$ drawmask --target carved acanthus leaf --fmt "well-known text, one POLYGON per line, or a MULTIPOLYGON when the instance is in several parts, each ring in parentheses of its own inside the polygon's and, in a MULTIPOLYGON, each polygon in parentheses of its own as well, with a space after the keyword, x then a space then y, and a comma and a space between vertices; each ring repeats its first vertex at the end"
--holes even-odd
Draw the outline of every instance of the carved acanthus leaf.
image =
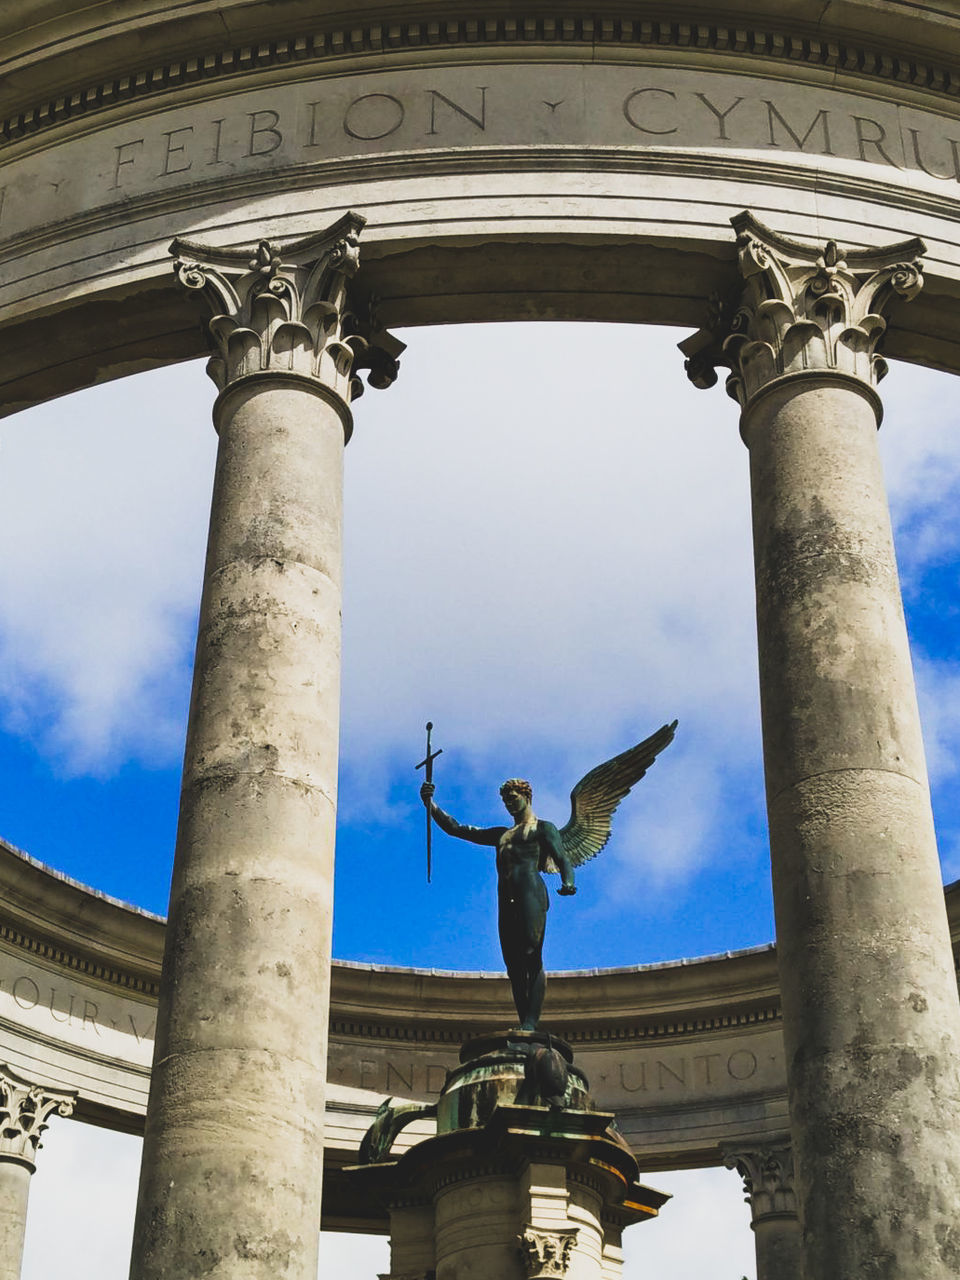
POLYGON ((59 1090, 36 1084, 22 1077, 7 1065, 0 1065, 0 1159, 14 1160, 27 1165, 33 1171, 41 1136, 48 1125, 48 1118, 55 1113, 69 1117, 75 1107, 76 1091, 59 1090))
POLYGON ((545 1230, 528 1226, 518 1238, 521 1255, 529 1280, 546 1280, 550 1277, 562 1277, 566 1275, 579 1228, 570 1228, 555 1230, 545 1230))
POLYGON ((754 1144, 749 1147, 729 1147, 724 1150, 725 1167, 736 1170, 743 1179, 746 1201, 750 1206, 754 1223, 768 1217, 793 1217, 797 1211, 794 1187, 794 1169, 792 1148, 788 1137, 754 1144))
POLYGON ((349 309, 349 285, 359 266, 359 237, 366 219, 350 212, 321 233, 282 245, 265 239, 249 249, 220 249, 183 239, 173 241, 174 271, 179 284, 203 298, 210 314, 208 330, 214 352, 206 369, 220 390, 243 377, 266 372, 295 374, 317 380, 347 404, 362 392, 359 370, 368 369, 370 385, 383 389, 395 379, 401 342, 363 322, 349 309))
POLYGON ((822 246, 805 245, 778 235, 745 212, 734 217, 741 288, 727 299, 712 298, 706 327, 679 345, 686 356, 687 375, 701 388, 717 382, 717 366, 731 370, 726 382, 727 392, 745 408, 761 390, 777 379, 817 372, 833 372, 856 378, 873 389, 886 372, 886 364, 875 348, 887 325, 882 313, 894 298, 913 299, 922 287, 921 256, 926 247, 918 238, 872 250, 841 251, 833 240, 822 246))

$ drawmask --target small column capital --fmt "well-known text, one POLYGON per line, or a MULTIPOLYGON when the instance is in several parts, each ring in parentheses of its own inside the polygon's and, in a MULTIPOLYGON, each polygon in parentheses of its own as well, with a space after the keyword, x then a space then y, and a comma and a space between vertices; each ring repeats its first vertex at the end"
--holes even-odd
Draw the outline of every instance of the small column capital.
POLYGON ((566 1277, 572 1252, 580 1228, 570 1228, 555 1230, 546 1230, 527 1226, 518 1238, 521 1255, 528 1280, 546 1280, 551 1277, 566 1277))
POLYGON ((924 241, 916 238, 872 249, 841 249, 835 241, 810 245, 786 238, 764 226, 747 211, 730 219, 736 232, 740 288, 729 298, 713 297, 706 326, 680 344, 687 374, 697 387, 707 388, 718 382, 717 367, 730 369, 725 389, 746 411, 763 391, 787 378, 837 376, 853 381, 879 405, 874 389, 888 368, 875 349, 887 325, 882 313, 895 298, 913 299, 922 287, 921 255, 925 252, 924 241))
POLYGON ((178 237, 171 245, 175 277, 181 286, 202 298, 209 312, 208 335, 214 351, 206 370, 221 392, 243 379, 263 375, 292 375, 318 383, 346 406, 363 392, 359 371, 366 368, 370 386, 386 388, 396 379, 398 358, 405 345, 370 322, 364 323, 350 310, 349 286, 359 267, 359 238, 366 219, 352 211, 321 232, 282 244, 265 239, 248 248, 221 248, 178 237))
POLYGON ((61 1090, 34 1083, 21 1076, 5 1064, 0 1064, 0 1159, 19 1163, 34 1171, 36 1153, 41 1144, 40 1137, 48 1126, 47 1122, 52 1113, 68 1116, 73 1112, 77 1091, 61 1090))
POLYGON ((765 1142, 761 1141, 746 1147, 726 1147, 723 1152, 725 1166, 738 1172, 743 1179, 746 1202, 750 1205, 753 1225, 770 1218, 797 1217, 797 1208, 794 1187, 794 1165, 791 1141, 786 1136, 765 1142))

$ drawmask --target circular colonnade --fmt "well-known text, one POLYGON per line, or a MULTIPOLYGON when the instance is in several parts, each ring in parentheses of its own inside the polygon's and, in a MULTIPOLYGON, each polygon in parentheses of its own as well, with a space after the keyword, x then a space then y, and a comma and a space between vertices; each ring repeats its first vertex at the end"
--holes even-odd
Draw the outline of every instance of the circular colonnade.
POLYGON ((362 369, 381 388, 396 375, 395 326, 481 320, 588 319, 704 326, 685 346, 690 376, 706 386, 727 366, 751 453, 765 751, 781 976, 772 949, 658 969, 564 976, 550 988, 553 1013, 646 1167, 733 1160, 748 1174, 763 1279, 800 1264, 789 1138, 792 1129, 808 1276, 854 1275, 866 1257, 890 1256, 893 1276, 955 1275, 957 1186, 957 996, 882 484, 872 451, 885 355, 960 369, 960 25, 950 8, 882 0, 651 4, 588 13, 568 3, 478 12, 458 3, 340 9, 327 3, 16 0, 0 16, 0 410, 6 413, 108 378, 213 351, 220 444, 164 976, 158 979, 162 924, 66 882, 4 849, 2 1040, 14 1097, 38 1095, 98 1122, 137 1128, 146 1109, 156 998, 160 1020, 133 1274, 198 1276, 197 1250, 220 1250, 229 1277, 315 1275, 320 1163, 327 1147, 327 1220, 366 1226, 336 1177, 382 1094, 435 1094, 464 1025, 487 1029, 510 1015, 500 982, 334 965, 326 1133, 322 1114, 329 969, 329 933, 339 686, 340 457, 362 369), (268 1148, 257 1114, 282 1125, 283 1140, 268 1148), (230 1124, 231 1144, 204 1143, 196 1135, 230 1124), (909 1224, 889 1214, 909 1181, 909 1224), (242 1250, 231 1244, 239 1220, 253 1226, 242 1250))

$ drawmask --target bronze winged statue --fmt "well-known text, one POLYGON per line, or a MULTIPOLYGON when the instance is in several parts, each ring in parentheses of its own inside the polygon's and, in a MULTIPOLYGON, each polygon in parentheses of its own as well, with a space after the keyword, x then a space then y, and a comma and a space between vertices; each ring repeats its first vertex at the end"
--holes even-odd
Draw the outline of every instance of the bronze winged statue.
POLYGON ((542 957, 548 898, 541 872, 560 873, 559 895, 575 894, 574 869, 597 855, 609 841, 613 816, 620 802, 674 738, 678 721, 663 726, 642 742, 588 772, 571 792, 571 817, 562 829, 534 815, 530 783, 522 779, 508 779, 499 790, 513 825, 483 828, 462 824, 433 803, 434 783, 424 782, 420 795, 434 821, 446 834, 477 844, 495 847, 498 878, 498 925, 502 952, 522 1030, 535 1031, 541 1013, 546 985, 542 957))

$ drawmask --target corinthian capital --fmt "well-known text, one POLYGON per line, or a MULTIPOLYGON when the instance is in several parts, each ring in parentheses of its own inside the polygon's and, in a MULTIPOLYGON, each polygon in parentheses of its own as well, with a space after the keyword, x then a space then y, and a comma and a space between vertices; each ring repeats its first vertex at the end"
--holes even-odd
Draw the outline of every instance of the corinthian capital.
POLYGON ((727 1168, 735 1169, 743 1179, 746 1201, 751 1207, 753 1223, 772 1217, 795 1217, 797 1212, 794 1188, 794 1171, 792 1147, 787 1137, 766 1142, 760 1142, 745 1148, 731 1147, 724 1150, 724 1162, 727 1168))
POLYGON ((47 1122, 52 1113, 68 1116, 73 1112, 76 1095, 75 1091, 56 1090, 44 1085, 37 1085, 20 1076, 8 1066, 0 1064, 0 1160, 11 1160, 25 1165, 33 1172, 42 1133, 48 1126, 47 1122))
POLYGON ((375 332, 349 310, 349 287, 359 267, 359 237, 366 219, 351 211, 323 232, 283 244, 262 240, 250 248, 222 249, 179 238, 170 245, 177 281, 204 301, 210 315, 208 330, 214 352, 206 369, 220 390, 241 379, 262 374, 291 374, 317 381, 346 404, 363 392, 358 372, 367 368, 369 385, 382 389, 396 378, 398 356, 404 345, 383 331, 375 332))
POLYGON ((564 1228, 556 1230, 543 1230, 527 1226, 519 1238, 520 1251, 527 1275, 532 1280, 546 1280, 551 1277, 562 1277, 566 1276, 579 1228, 564 1228))
POLYGON ((731 220, 737 235, 738 262, 741 281, 740 291, 727 301, 714 299, 706 327, 679 345, 686 356, 687 375, 699 388, 715 385, 718 365, 729 369, 726 391, 745 408, 768 386, 783 379, 833 373, 850 378, 873 390, 888 368, 875 348, 887 325, 883 312, 894 298, 913 299, 922 287, 921 256, 926 246, 917 238, 874 249, 841 250, 833 240, 821 245, 806 245, 776 234, 745 211, 731 220))

